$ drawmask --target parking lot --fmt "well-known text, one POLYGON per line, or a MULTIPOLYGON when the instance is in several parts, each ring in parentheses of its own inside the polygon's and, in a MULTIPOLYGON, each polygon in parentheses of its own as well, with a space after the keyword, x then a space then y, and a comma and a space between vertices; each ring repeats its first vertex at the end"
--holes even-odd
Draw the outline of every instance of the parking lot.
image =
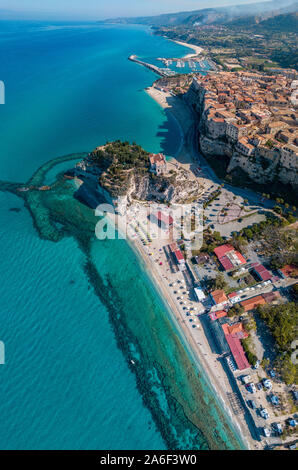
POLYGON ((279 423, 284 431, 287 426, 286 422, 288 418, 292 418, 290 411, 285 404, 287 401, 286 396, 288 393, 287 386, 275 378, 269 377, 269 380, 272 386, 271 390, 264 388, 263 380, 268 378, 264 371, 261 369, 256 370, 252 369, 247 374, 238 372, 236 375, 236 379, 241 393, 248 407, 258 429, 260 433, 260 437, 269 444, 280 444, 280 437, 276 429, 275 423, 279 423), (271 400, 272 395, 278 398, 278 405, 273 405, 271 400), (264 435, 263 428, 266 427, 270 432, 270 436, 266 437, 264 435), (249 376, 249 384, 247 385, 243 383, 243 377, 249 376), (255 391, 253 393, 248 385, 252 383, 255 387, 255 391), (254 410, 251 404, 252 400, 255 406, 254 410), (262 417, 262 414, 267 417, 262 417))
MULTIPOLYGON (((255 205, 245 204, 244 200, 241 196, 237 196, 232 192, 224 188, 221 188, 221 194, 204 209, 205 225, 209 226, 214 230, 219 232, 224 237, 229 238, 233 232, 238 231, 251 225, 254 223, 258 223, 266 219, 265 214, 260 212, 260 207, 255 205)), ((201 201, 203 203, 208 201, 213 191, 219 187, 215 185, 209 188, 204 194, 201 201)))

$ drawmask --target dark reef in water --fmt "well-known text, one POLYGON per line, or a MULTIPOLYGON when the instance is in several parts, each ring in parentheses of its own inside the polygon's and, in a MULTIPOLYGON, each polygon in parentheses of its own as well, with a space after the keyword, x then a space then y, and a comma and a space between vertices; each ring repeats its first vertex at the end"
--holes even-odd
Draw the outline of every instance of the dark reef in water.
MULTIPOLYGON (((95 226, 98 220, 93 211, 76 200, 73 196, 76 189, 73 182, 65 180, 60 173, 49 191, 32 190, 21 193, 18 188, 43 185, 47 174, 54 166, 63 162, 83 158, 86 153, 70 155, 52 160, 37 170, 29 181, 24 184, 18 183, 0 182, 0 191, 8 191, 22 198, 32 217, 34 225, 40 238, 54 242, 58 242, 66 236, 74 237, 85 256, 84 270, 90 284, 101 302, 106 306, 118 346, 123 353, 131 370, 135 374, 137 385, 145 404, 151 412, 154 421, 169 449, 226 449, 241 448, 242 445, 214 397, 207 400, 202 378, 186 351, 170 320, 166 314, 156 320, 156 331, 151 331, 150 318, 146 326, 150 336, 145 341, 134 329, 129 309, 125 309, 117 288, 108 274, 104 279, 92 259, 91 253, 92 243, 95 238, 95 226), (157 327, 167 328, 171 334, 169 340, 176 353, 174 358, 168 357, 166 345, 161 344, 157 327), (162 409, 157 394, 152 385, 157 386, 152 377, 152 370, 157 375, 160 388, 166 399, 168 412, 162 409), (132 362, 133 357, 131 349, 132 343, 140 359, 132 362), (225 440, 218 428, 220 422, 225 432, 225 440), (211 408, 216 410, 216 417, 209 412, 211 408)), ((144 322, 144 312, 138 313, 144 322)))

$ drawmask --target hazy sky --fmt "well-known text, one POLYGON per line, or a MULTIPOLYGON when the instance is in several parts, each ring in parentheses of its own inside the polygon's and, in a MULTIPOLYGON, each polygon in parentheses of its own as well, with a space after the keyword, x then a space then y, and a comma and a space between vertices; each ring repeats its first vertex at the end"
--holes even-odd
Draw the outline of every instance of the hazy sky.
MULTIPOLYGON (((30 17, 67 18, 96 19, 119 16, 153 15, 159 13, 192 10, 208 7, 221 6, 259 2, 261 0, 0 0, 0 18, 1 16, 1 10, 7 10, 18 16, 30 17)), ((2 17, 10 14, 7 11, 2 17)))

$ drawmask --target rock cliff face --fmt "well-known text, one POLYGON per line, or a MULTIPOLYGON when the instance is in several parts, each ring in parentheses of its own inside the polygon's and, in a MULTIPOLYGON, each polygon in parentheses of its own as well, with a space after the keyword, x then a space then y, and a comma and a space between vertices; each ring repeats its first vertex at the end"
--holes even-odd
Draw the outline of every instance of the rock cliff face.
POLYGON ((149 173, 143 175, 141 174, 132 172, 130 176, 129 181, 125 186, 124 190, 117 195, 105 188, 100 187, 100 191, 108 202, 112 202, 117 199, 118 196, 125 197, 129 204, 135 200, 140 201, 155 201, 173 204, 176 203, 184 204, 192 202, 197 199, 200 188, 199 183, 195 180, 190 180, 187 173, 180 169, 179 173, 160 176, 156 176, 149 173))
POLYGON ((199 183, 196 179, 190 178, 189 172, 182 168, 169 169, 164 173, 157 176, 150 171, 149 160, 149 154, 145 153, 141 148, 135 145, 124 144, 117 142, 96 149, 84 160, 77 165, 77 176, 90 185, 97 187, 97 192, 101 195, 110 203, 115 203, 119 197, 124 198, 130 203, 134 200, 143 201, 155 201, 169 203, 190 203, 198 198, 200 187, 199 183))
POLYGON ((232 158, 233 152, 233 150, 231 146, 227 143, 219 139, 215 140, 207 137, 207 136, 202 133, 200 135, 200 143, 201 151, 206 155, 217 156, 224 155, 229 157, 232 158))
POLYGON ((141 200, 146 201, 153 200, 170 203, 189 203, 198 198, 198 193, 200 188, 199 183, 195 180, 190 180, 188 173, 183 170, 178 171, 170 174, 169 175, 157 176, 150 174, 139 176, 141 175, 134 175, 131 181, 127 194, 129 200, 141 200))
POLYGON ((200 121, 199 120, 200 145, 202 153, 207 156, 211 156, 219 158, 228 156, 229 162, 226 173, 230 173, 239 168, 246 173, 249 178, 257 183, 264 184, 279 181, 284 184, 291 184, 296 191, 298 187, 298 177, 297 158, 283 150, 267 149, 255 147, 249 154, 241 150, 237 141, 226 137, 224 124, 218 124, 213 128, 207 118, 207 109, 205 105, 205 91, 194 80, 188 91, 185 95, 185 99, 188 103, 198 114, 200 121))

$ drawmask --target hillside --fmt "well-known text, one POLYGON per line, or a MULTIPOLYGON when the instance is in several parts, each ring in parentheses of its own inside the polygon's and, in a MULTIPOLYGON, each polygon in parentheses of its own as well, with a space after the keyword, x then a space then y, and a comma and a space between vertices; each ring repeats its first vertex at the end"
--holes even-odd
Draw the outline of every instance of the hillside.
POLYGON ((228 28, 243 28, 245 27, 252 28, 259 32, 264 31, 291 32, 296 33, 298 30, 298 2, 296 2, 288 7, 268 12, 261 15, 255 15, 257 14, 236 19, 228 23, 228 28))
POLYGON ((119 196, 126 196, 133 199, 178 203, 184 203, 192 201, 197 198, 197 195, 200 190, 200 184, 198 180, 190 180, 188 172, 182 168, 178 171, 171 168, 163 174, 157 176, 149 171, 149 153, 144 150, 138 145, 134 143, 131 145, 127 142, 115 141, 102 146, 98 147, 81 163, 80 168, 83 167, 86 174, 90 173, 94 182, 93 175, 97 175, 100 186, 110 197, 115 198, 119 196))
POLYGON ((290 32, 297 33, 298 29, 298 14, 296 11, 295 13, 280 15, 270 18, 265 21, 263 21, 257 25, 256 29, 261 29, 269 31, 290 32))
MULTIPOLYGON (((297 10, 297 2, 295 2, 296 6, 292 11, 293 0, 287 0, 281 1, 274 0, 270 1, 236 6, 202 9, 191 11, 159 15, 148 17, 122 18, 109 19, 104 22, 111 23, 138 24, 148 25, 157 27, 164 26, 182 26, 189 27, 193 26, 214 25, 224 24, 236 21, 244 17, 257 17, 261 20, 277 14, 291 12, 297 10)), ((253 22, 258 20, 252 20, 253 22)))

